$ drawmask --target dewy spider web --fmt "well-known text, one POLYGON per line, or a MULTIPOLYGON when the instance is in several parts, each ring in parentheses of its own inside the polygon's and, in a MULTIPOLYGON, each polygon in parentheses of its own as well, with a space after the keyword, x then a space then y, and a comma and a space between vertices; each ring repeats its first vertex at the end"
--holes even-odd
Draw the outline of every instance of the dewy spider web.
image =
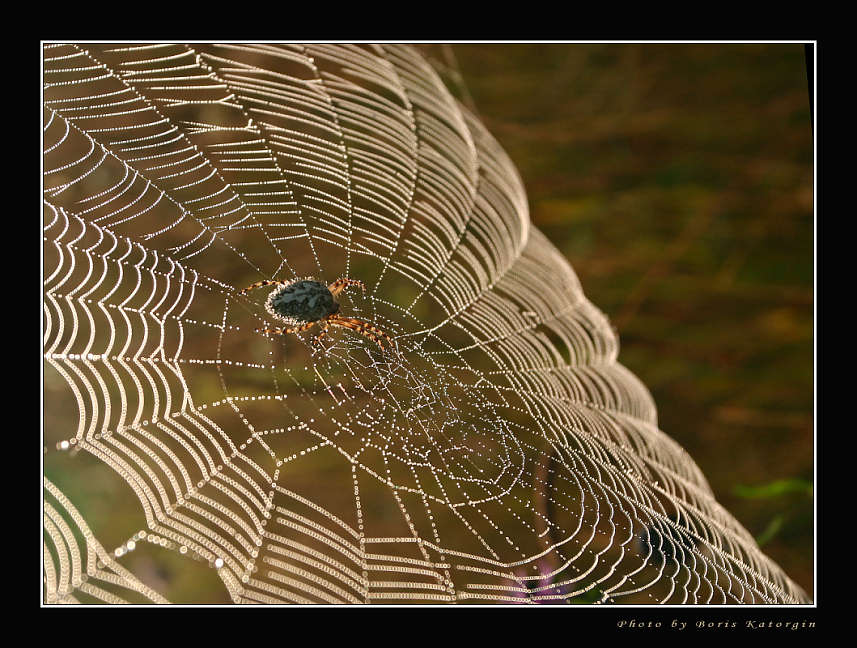
POLYGON ((118 563, 136 544, 153 543, 190 567, 211 566, 234 602, 358 603, 443 602, 791 603, 809 600, 718 502, 692 459, 657 427, 655 406, 645 387, 617 361, 618 341, 607 320, 585 297, 570 265, 529 221, 525 193, 513 164, 476 118, 456 102, 417 51, 400 45, 46 45, 44 51, 44 328, 46 453, 63 457, 57 478, 45 479, 45 601, 164 601, 162 595, 118 563), (319 351, 303 336, 267 337, 253 330, 271 324, 262 294, 238 295, 242 288, 258 280, 304 277, 362 279, 368 290, 343 293, 342 312, 371 322, 395 340, 389 352, 353 332, 333 328, 319 351), (111 469, 139 499, 141 528, 111 556, 103 550, 70 500, 54 485, 86 456, 111 469), (90 559, 81 564, 80 536, 90 559))

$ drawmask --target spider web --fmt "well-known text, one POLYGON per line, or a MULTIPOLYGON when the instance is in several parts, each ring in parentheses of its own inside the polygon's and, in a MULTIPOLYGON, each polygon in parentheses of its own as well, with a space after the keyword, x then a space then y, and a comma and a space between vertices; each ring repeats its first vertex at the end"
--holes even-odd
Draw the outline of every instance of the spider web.
POLYGON ((214 573, 234 603, 565 603, 796 603, 808 598, 757 546, 750 534, 719 504, 693 459, 657 427, 656 409, 646 388, 617 361, 618 341, 605 316, 586 299, 571 266, 529 221, 525 192, 512 163, 477 119, 454 99, 416 49, 397 45, 47 44, 44 48, 44 347, 46 469, 58 474, 45 481, 45 601, 165 602, 152 577, 132 574, 119 563, 145 544, 157 548, 183 569, 214 573), (342 293, 342 313, 369 321, 395 340, 388 352, 352 331, 332 328, 320 351, 308 343, 313 334, 266 337, 253 329, 276 324, 264 310, 265 291, 238 292, 258 279, 359 278, 368 288, 342 293), (71 483, 93 464, 107 469, 133 493, 140 527, 109 554, 55 482, 71 483))

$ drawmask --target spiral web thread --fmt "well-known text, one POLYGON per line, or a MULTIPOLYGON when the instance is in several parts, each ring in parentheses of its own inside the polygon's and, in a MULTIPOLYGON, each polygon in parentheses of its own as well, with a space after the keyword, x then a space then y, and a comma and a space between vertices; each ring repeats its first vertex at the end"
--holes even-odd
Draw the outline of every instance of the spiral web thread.
POLYGON ((692 458, 659 429, 649 391, 617 361, 618 341, 606 318, 585 297, 570 265, 529 221, 525 192, 513 164, 476 118, 455 101, 417 50, 399 45, 45 44, 44 51, 44 350, 46 385, 60 384, 67 397, 46 402, 46 452, 65 452, 67 476, 84 455, 110 468, 139 499, 142 531, 109 556, 69 500, 45 480, 45 601, 75 601, 82 591, 101 601, 166 601, 118 563, 143 538, 214 570, 233 601, 269 603, 795 603, 809 600, 718 502, 692 458), (239 290, 258 280, 304 277, 361 279, 368 289, 343 292, 342 313, 369 321, 395 340, 389 352, 351 331, 331 330, 320 351, 309 344, 311 334, 267 337, 253 330, 277 324, 263 308, 265 290, 239 296, 239 290))

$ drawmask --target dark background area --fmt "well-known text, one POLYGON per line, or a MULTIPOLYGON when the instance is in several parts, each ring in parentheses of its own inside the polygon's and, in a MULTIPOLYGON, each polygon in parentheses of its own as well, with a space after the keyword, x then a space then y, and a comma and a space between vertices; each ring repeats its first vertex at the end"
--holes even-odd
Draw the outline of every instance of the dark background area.
POLYGON ((620 361, 640 377, 655 397, 661 428, 683 445, 704 471, 719 501, 754 534, 765 552, 809 593, 813 594, 813 318, 814 286, 813 142, 804 47, 799 44, 458 44, 425 48, 460 98, 473 107, 516 164, 527 190, 532 220, 570 260, 590 300, 607 314, 621 336, 620 361))

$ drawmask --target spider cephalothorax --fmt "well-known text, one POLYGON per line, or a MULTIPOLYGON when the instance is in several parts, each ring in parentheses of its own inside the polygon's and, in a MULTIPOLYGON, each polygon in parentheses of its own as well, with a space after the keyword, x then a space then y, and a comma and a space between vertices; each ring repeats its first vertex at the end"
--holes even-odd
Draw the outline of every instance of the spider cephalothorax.
POLYGON ((240 294, 245 294, 256 288, 271 285, 277 286, 269 295, 265 305, 267 311, 274 317, 286 323, 288 328, 268 328, 256 329, 257 332, 281 335, 288 333, 295 333, 308 329, 317 323, 323 327, 321 332, 311 340, 316 345, 326 335, 329 326, 338 326, 354 330, 375 342, 383 349, 382 339, 392 346, 392 340, 384 333, 371 324, 358 319, 339 315, 340 305, 336 298, 347 287, 353 285, 360 286, 365 293, 365 285, 359 280, 342 278, 329 285, 311 278, 306 278, 290 281, 264 280, 255 283, 242 290, 240 294))

